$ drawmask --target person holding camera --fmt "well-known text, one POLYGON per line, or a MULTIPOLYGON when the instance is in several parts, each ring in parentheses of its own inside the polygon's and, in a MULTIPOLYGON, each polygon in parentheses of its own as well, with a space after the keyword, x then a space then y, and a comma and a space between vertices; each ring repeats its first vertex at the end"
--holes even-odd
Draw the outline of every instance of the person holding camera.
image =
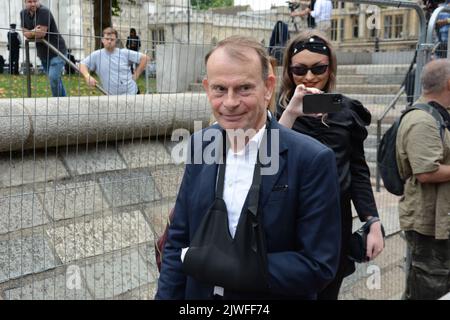
POLYGON ((331 0, 312 0, 309 6, 303 10, 291 13, 291 16, 298 16, 302 17, 307 16, 308 18, 308 27, 314 27, 320 30, 325 33, 330 38, 332 9, 333 7, 331 0), (313 18, 314 22, 310 21, 311 18, 313 18))
POLYGON ((380 254, 384 246, 384 242, 377 210, 371 185, 369 169, 365 159, 363 143, 368 134, 366 127, 371 123, 371 113, 358 101, 342 96, 342 110, 338 112, 311 115, 303 113, 303 99, 306 94, 319 94, 332 92, 336 84, 337 62, 335 52, 330 42, 324 34, 317 30, 306 30, 299 34, 288 43, 284 55, 281 90, 277 108, 277 115, 279 123, 298 132, 308 135, 318 140, 333 150, 335 154, 340 184, 340 199, 342 228, 340 265, 335 279, 319 294, 318 299, 333 300, 337 299, 343 279, 355 271, 354 262, 348 257, 352 228, 352 219, 351 200, 354 205, 361 221, 370 223, 370 230, 367 237, 366 261, 372 260, 380 254))
POLYGON ((310 12, 314 9, 314 6, 316 2, 316 0, 311 0, 306 6, 306 8, 302 10, 298 11, 295 10, 300 7, 301 3, 292 2, 288 2, 289 8, 291 12, 291 17, 295 17, 298 16, 302 17, 306 16, 307 18, 307 24, 308 28, 314 28, 316 27, 315 18, 311 16, 310 12))

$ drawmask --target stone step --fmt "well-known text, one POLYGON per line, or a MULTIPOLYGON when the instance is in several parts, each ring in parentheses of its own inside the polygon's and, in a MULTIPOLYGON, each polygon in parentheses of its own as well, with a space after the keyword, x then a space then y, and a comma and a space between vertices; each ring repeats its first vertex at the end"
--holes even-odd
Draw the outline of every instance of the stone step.
MULTIPOLYGON (((379 94, 366 94, 354 93, 349 96, 353 99, 359 100, 362 104, 367 105, 373 105, 377 104, 377 105, 381 104, 386 106, 394 99, 395 95, 396 94, 385 94, 387 93, 379 94)), ((397 105, 402 106, 406 105, 407 101, 406 100, 406 96, 402 95, 397 102, 397 105)))
MULTIPOLYGON (((374 121, 370 126, 366 127, 368 131, 368 135, 371 136, 371 135, 376 136, 377 132, 377 125, 374 121)), ((390 128, 392 124, 388 123, 382 123, 381 126, 381 134, 383 134, 390 128)))
MULTIPOLYGON (((387 104, 365 104, 364 107, 367 108, 370 112, 372 116, 371 124, 376 124, 378 119, 381 117, 387 107, 387 104)), ((392 123, 400 116, 402 112, 406 107, 406 105, 397 104, 394 108, 391 108, 387 114, 386 114, 382 120, 383 123, 392 123)))
POLYGON ((365 153, 365 157, 367 162, 376 162, 377 152, 377 148, 375 147, 365 147, 364 149, 365 153))
POLYGON ((395 94, 399 91, 400 87, 398 84, 338 84, 336 90, 338 92, 349 95, 358 94, 373 94, 382 95, 391 94, 395 94))
POLYGON ((339 65, 337 69, 337 74, 340 75, 389 75, 406 75, 410 64, 381 64, 379 65, 339 65))
POLYGON ((377 74, 373 75, 364 75, 346 74, 342 75, 338 74, 337 77, 337 82, 339 85, 348 84, 397 84, 399 89, 405 76, 402 74, 391 74, 381 75, 377 74))
POLYGON ((375 185, 376 173, 376 162, 367 161, 368 166, 370 171, 370 174, 372 185, 375 185))

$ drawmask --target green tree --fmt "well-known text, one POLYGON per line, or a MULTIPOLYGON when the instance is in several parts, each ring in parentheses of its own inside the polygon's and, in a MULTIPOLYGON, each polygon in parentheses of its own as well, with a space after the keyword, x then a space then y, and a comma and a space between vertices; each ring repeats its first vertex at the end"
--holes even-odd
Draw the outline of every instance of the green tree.
POLYGON ((233 6, 233 0, 191 0, 191 4, 193 8, 203 9, 202 10, 214 7, 220 7, 233 6))
MULTIPOLYGON (((93 0, 94 6, 94 33, 96 37, 95 40, 95 49, 101 48, 101 41, 102 31, 106 28, 112 26, 112 16, 119 16, 121 11, 120 7, 119 0, 93 0)), ((129 3, 135 3, 135 0, 128 0, 129 3)))

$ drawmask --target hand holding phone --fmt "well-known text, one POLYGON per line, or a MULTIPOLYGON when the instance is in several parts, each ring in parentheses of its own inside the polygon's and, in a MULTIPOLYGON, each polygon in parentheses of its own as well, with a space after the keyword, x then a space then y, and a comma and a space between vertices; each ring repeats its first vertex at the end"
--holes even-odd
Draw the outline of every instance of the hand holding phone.
POLYGON ((337 93, 323 93, 321 94, 305 94, 303 98, 303 113, 308 114, 312 114, 329 113, 338 112, 342 110, 342 95, 337 93))

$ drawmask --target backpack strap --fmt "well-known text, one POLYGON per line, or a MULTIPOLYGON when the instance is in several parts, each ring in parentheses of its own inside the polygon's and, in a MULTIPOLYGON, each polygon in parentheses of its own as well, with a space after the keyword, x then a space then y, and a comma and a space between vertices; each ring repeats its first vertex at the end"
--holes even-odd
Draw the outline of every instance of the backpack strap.
POLYGON ((440 136, 442 141, 444 141, 445 130, 446 128, 444 121, 441 115, 437 109, 428 104, 420 103, 418 103, 406 109, 404 113, 402 114, 401 118, 410 111, 415 110, 421 110, 428 113, 429 114, 434 118, 437 124, 440 131, 440 136))

